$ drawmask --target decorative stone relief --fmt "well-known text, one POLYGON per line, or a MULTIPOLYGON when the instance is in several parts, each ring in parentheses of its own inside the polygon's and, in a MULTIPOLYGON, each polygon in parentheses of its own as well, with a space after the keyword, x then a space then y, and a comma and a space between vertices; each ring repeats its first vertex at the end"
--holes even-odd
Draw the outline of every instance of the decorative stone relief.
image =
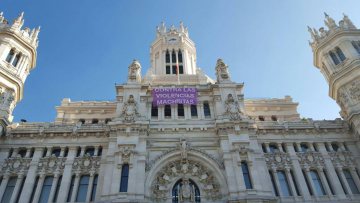
POLYGON ((225 115, 229 117, 231 121, 232 120, 241 120, 243 115, 243 113, 240 109, 240 105, 239 105, 238 101, 237 101, 233 98, 232 94, 228 94, 227 99, 225 102, 225 115))
POLYGON ((121 116, 123 117, 124 121, 129 122, 134 122, 136 117, 140 116, 139 115, 137 107, 137 102, 135 100, 133 95, 130 95, 128 99, 124 104, 124 105, 122 109, 121 116))
MULTIPOLYGON (((169 163, 158 172, 151 186, 153 194, 153 198, 158 202, 166 201, 171 196, 172 184, 175 181, 181 178, 184 182, 190 178, 197 183, 198 186, 204 194, 200 195, 206 199, 211 199, 213 200, 221 198, 220 191, 220 186, 216 179, 210 170, 203 166, 199 163, 191 160, 177 160, 169 163)), ((181 195, 187 199, 191 202, 191 193, 188 187, 187 190, 189 191, 182 191, 181 195)))
POLYGON ((352 156, 351 152, 347 151, 336 151, 338 152, 332 151, 334 152, 328 152, 329 155, 332 162, 333 162, 334 166, 338 166, 345 167, 353 166, 355 161, 353 157, 352 156))
POLYGON ((303 152, 298 152, 297 155, 299 159, 300 165, 308 167, 313 167, 315 168, 319 166, 324 167, 324 159, 321 154, 322 153, 316 152, 309 152, 301 153, 303 152))
POLYGON ((360 101, 360 82, 359 80, 355 80, 357 81, 352 82, 350 86, 349 87, 349 93, 351 100, 352 98, 353 103, 359 103, 360 101))
POLYGON ((138 61, 134 59, 130 66, 128 68, 128 82, 135 82, 140 83, 141 81, 141 66, 139 62, 140 61, 138 61))
POLYGON ((87 173, 90 171, 94 172, 98 172, 98 171, 100 167, 100 157, 98 157, 90 156, 86 154, 82 157, 76 157, 74 161, 72 170, 78 172, 83 173, 87 173))
POLYGON ((60 172, 64 170, 66 158, 65 157, 61 157, 51 156, 52 157, 47 157, 41 158, 38 164, 38 170, 45 173, 53 173, 56 171, 60 171, 60 172))
POLYGON ((215 70, 216 69, 217 82, 220 83, 224 81, 231 81, 230 76, 228 69, 228 66, 224 63, 222 59, 218 59, 217 62, 215 70))
POLYGON ((10 173, 17 174, 28 170, 29 166, 30 166, 31 158, 25 158, 18 157, 14 158, 10 158, 6 159, 1 168, 1 172, 2 174, 6 173, 10 173))
POLYGON ((131 163, 131 155, 134 154, 135 154, 134 146, 120 146, 119 149, 119 154, 121 158, 121 162, 122 164, 127 163, 131 163))
POLYGON ((265 160, 269 168, 284 169, 284 167, 289 166, 291 165, 291 161, 290 157, 287 153, 281 152, 277 152, 273 153, 266 153, 264 154, 265 158, 265 160))

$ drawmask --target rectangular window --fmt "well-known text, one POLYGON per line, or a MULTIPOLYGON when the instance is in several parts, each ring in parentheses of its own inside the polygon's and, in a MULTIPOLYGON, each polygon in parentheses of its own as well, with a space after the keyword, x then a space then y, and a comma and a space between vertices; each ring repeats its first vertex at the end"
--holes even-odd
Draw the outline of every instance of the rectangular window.
POLYGON ((204 112, 204 116, 207 118, 211 117, 210 107, 208 102, 204 102, 203 104, 204 112))
POLYGON ((360 193, 352 176, 350 172, 351 171, 344 169, 346 170, 343 170, 344 175, 351 190, 353 194, 360 194, 360 193))
POLYGON ((306 183, 306 185, 311 196, 312 194, 313 196, 313 192, 310 186, 310 184, 308 179, 304 170, 302 170, 303 175, 306 183))
POLYGON ((67 198, 67 202, 70 202, 71 200, 71 198, 74 186, 75 176, 73 175, 72 177, 70 186, 67 198))
POLYGON ((250 176, 249 169, 248 171, 248 166, 246 162, 241 162, 241 166, 244 180, 246 188, 247 189, 253 189, 253 188, 250 176))
POLYGON ((151 112, 151 117, 158 117, 158 107, 153 104, 152 103, 151 112))
POLYGON ((166 74, 171 74, 170 70, 170 66, 168 64, 166 67, 166 74))
POLYGON ((81 176, 78 189, 77 193, 76 202, 85 202, 86 200, 87 193, 89 182, 89 175, 85 175, 81 176))
POLYGON ((120 188, 120 192, 127 192, 128 186, 129 170, 129 166, 128 164, 124 164, 122 167, 121 176, 120 188))
POLYGON ((174 65, 172 67, 172 74, 177 74, 177 67, 178 66, 174 65))
POLYGON ((274 177, 272 172, 269 170, 269 176, 270 176, 273 188, 273 193, 274 191, 275 196, 279 196, 279 194, 276 186, 274 177))
POLYGON ((179 65, 179 74, 184 74, 183 65, 179 65))
POLYGON ((283 196, 292 196, 292 194, 290 190, 289 184, 285 173, 284 171, 279 171, 277 172, 278 180, 280 185, 281 191, 283 196))
POLYGON ((11 197, 13 193, 15 186, 16 185, 17 177, 11 177, 8 181, 8 182, 5 189, 4 194, 2 198, 2 199, 1 203, 6 203, 10 202, 11 197))
POLYGON ((178 110, 177 108, 178 113, 178 117, 184 117, 184 105, 182 104, 178 104, 178 110))
POLYGON ((47 203, 48 201, 48 197, 49 199, 50 192, 52 185, 53 180, 53 176, 47 176, 44 181, 40 196, 39 201, 38 203, 47 203))
POLYGON ((56 189, 55 187, 55 192, 52 202, 57 202, 57 199, 61 184, 62 178, 62 176, 60 176, 57 182, 56 189))
POLYGON ((313 182, 314 188, 315 186, 315 191, 318 196, 322 196, 326 194, 324 189, 323 186, 323 185, 317 172, 312 170, 313 171, 310 171, 311 178, 313 182))
POLYGON ((195 105, 191 105, 191 117, 198 117, 197 108, 197 106, 195 105))
POLYGON ((169 105, 165 105, 164 108, 164 112, 165 118, 171 118, 171 106, 169 105))

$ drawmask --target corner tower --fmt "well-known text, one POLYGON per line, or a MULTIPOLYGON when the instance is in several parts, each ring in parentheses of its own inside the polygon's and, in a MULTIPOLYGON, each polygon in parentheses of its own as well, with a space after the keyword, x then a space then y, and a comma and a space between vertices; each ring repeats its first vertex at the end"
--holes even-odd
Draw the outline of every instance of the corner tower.
POLYGON ((23 20, 24 13, 21 13, 13 22, 9 23, 7 19, 5 19, 2 12, 0 12, 0 120, 1 134, 3 134, 5 128, 13 119, 12 112, 18 102, 22 99, 23 95, 24 83, 31 70, 35 67, 37 54, 36 52, 38 45, 38 35, 40 31, 40 28, 32 29, 26 27, 22 28, 24 24, 24 18, 23 20))
POLYGON ((321 72, 323 74, 329 85, 329 96, 335 100, 341 108, 341 116, 348 121, 358 137, 360 133, 360 30, 356 28, 350 19, 344 14, 343 19, 336 23, 330 16, 325 13, 325 24, 328 29, 322 27, 318 30, 308 27, 312 40, 310 43, 314 56, 314 64, 321 72))

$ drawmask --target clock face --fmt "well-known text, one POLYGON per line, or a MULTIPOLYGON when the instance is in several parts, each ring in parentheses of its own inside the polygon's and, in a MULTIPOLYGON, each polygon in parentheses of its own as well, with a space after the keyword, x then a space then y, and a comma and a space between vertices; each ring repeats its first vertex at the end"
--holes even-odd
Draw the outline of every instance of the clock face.
POLYGON ((175 38, 171 38, 167 41, 172 44, 173 44, 177 42, 177 39, 175 38))

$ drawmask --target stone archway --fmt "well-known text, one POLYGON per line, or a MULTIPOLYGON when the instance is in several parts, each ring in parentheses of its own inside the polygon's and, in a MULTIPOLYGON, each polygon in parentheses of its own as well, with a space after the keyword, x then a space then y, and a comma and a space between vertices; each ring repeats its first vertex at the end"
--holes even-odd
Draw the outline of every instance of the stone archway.
POLYGON ((192 151, 186 153, 186 157, 183 150, 177 150, 165 155, 159 160, 154 165, 152 169, 148 171, 145 185, 147 197, 153 202, 172 202, 172 189, 178 180, 183 179, 191 179, 198 187, 201 194, 201 202, 223 202, 223 198, 225 198, 228 192, 226 180, 222 170, 217 163, 200 153, 192 151))

